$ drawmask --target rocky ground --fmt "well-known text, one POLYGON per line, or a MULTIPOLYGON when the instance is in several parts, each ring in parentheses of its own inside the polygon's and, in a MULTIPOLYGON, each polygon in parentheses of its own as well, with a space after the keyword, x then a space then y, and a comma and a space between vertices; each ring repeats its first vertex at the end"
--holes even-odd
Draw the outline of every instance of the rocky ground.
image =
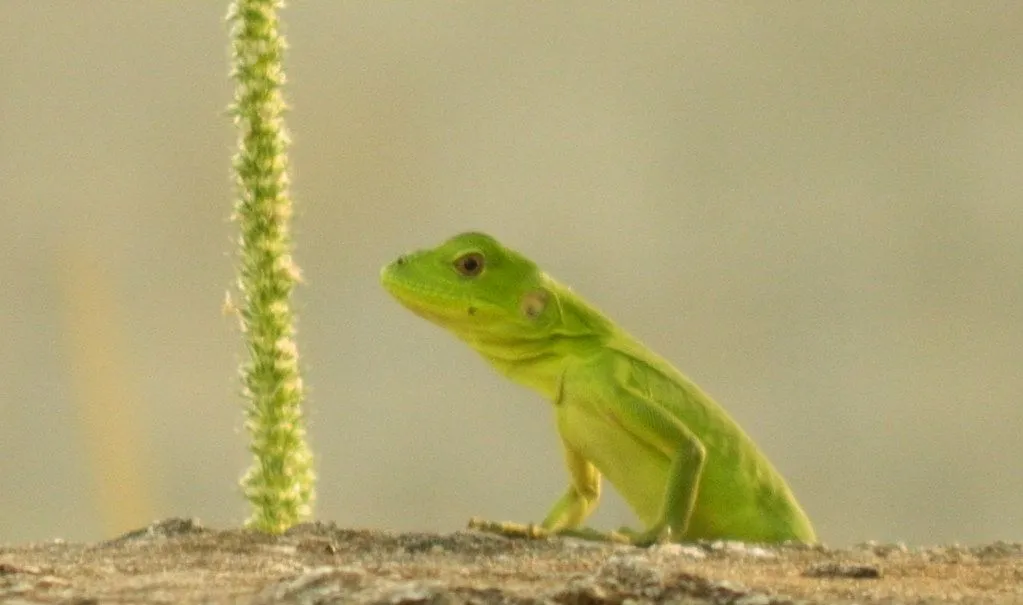
POLYGON ((587 604, 665 602, 669 603, 762 605, 792 603, 1023 603, 1023 544, 996 543, 977 547, 950 546, 925 548, 872 544, 839 550, 818 546, 765 547, 725 542, 654 546, 648 549, 575 539, 514 539, 471 530, 448 535, 350 530, 319 523, 301 525, 276 538, 244 530, 210 530, 186 519, 171 519, 99 544, 68 544, 59 541, 19 546, 0 546, 0 602, 88 604, 113 603, 539 603, 587 604))

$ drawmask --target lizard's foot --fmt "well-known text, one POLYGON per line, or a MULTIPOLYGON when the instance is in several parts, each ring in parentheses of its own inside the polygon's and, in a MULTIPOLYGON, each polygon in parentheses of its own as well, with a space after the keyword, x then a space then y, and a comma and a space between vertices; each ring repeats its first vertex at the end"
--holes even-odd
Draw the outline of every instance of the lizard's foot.
POLYGON ((510 522, 497 522, 485 520, 478 518, 471 518, 468 523, 467 528, 512 538, 538 539, 553 536, 562 536, 600 542, 609 542, 627 544, 631 543, 631 538, 618 532, 602 532, 598 530, 586 527, 560 530, 553 532, 533 523, 525 524, 510 522))
POLYGON ((495 522, 474 517, 469 520, 467 527, 468 529, 486 532, 513 538, 524 538, 535 539, 544 538, 553 534, 535 523, 524 524, 511 522, 495 522))
POLYGON ((587 527, 579 527, 581 528, 567 529, 558 531, 557 535, 599 542, 608 542, 622 544, 632 544, 631 538, 619 531, 615 531, 605 532, 587 527))
POLYGON ((626 538, 628 542, 636 546, 647 547, 655 544, 671 542, 672 534, 670 527, 662 525, 656 525, 647 530, 640 532, 624 527, 620 528, 616 533, 626 538))

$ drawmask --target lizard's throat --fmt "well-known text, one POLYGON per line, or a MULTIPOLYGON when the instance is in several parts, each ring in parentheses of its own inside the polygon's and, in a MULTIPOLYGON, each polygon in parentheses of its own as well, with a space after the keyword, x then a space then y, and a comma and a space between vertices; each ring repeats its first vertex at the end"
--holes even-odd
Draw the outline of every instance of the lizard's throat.
POLYGON ((466 342, 494 367, 499 372, 515 382, 538 391, 551 400, 556 394, 560 379, 565 369, 567 358, 549 336, 533 339, 521 337, 496 339, 491 336, 481 336, 477 334, 460 334, 461 338, 466 342))

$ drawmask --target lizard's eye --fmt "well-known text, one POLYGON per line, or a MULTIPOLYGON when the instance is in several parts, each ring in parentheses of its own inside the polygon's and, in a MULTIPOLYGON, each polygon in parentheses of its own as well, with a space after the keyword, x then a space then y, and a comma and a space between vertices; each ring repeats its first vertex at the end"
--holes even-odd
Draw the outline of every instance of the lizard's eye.
POLYGON ((454 265, 457 271, 464 276, 469 277, 476 277, 482 272, 485 264, 483 255, 477 252, 473 252, 463 255, 455 260, 454 265))

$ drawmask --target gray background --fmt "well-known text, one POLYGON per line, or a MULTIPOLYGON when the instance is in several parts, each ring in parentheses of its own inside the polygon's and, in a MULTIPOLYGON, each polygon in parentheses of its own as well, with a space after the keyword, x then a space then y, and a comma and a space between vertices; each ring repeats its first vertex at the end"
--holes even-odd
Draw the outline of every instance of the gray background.
MULTIPOLYGON (((377 284, 378 267, 406 249, 428 246, 466 228, 486 230, 531 256, 689 374, 731 411, 783 471, 828 543, 902 539, 916 543, 1023 539, 1023 371, 1023 206, 1023 2, 889 3, 304 2, 286 10, 298 261, 308 282, 297 294, 311 433, 320 475, 317 517, 347 526, 453 531, 470 516, 538 521, 563 487, 564 476, 548 403, 499 377, 461 343, 398 307, 377 284)), ((234 371, 241 349, 234 321, 219 309, 233 272, 228 162, 235 136, 223 111, 230 98, 223 3, 5 1, 0 29, 0 543, 50 538, 97 539, 170 515, 193 515, 214 526, 235 525, 247 514, 235 483, 248 461, 234 371)), ((634 520, 610 489, 593 523, 606 528, 634 520)))

